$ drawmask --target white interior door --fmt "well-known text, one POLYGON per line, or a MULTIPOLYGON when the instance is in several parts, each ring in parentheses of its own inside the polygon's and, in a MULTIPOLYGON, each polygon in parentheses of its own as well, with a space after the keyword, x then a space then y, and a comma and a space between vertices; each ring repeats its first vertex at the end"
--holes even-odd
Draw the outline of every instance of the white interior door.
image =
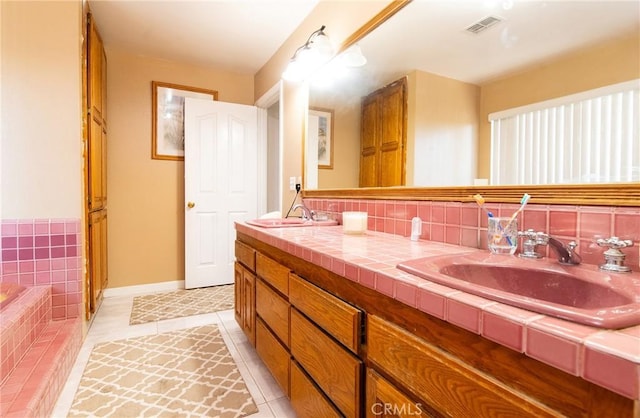
POLYGON ((185 102, 185 288, 191 288, 233 283, 234 242, 235 236, 234 222, 255 218, 257 214, 257 108, 252 106, 187 98, 185 102))

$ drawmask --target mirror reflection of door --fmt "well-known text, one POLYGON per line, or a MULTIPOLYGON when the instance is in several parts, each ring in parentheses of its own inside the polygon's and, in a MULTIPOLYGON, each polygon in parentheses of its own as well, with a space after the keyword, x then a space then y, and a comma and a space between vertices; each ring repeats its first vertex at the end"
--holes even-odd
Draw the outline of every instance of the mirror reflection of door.
POLYGON ((406 129, 407 86, 406 79, 404 77, 364 97, 362 104, 361 135, 360 178, 360 187, 399 186, 405 184, 406 129))

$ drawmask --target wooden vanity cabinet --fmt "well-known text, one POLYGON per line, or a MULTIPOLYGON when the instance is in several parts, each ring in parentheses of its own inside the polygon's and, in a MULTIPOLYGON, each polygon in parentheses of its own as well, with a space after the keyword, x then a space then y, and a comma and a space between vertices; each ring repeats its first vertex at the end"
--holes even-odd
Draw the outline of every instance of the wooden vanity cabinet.
POLYGON ((476 334, 434 317, 312 263, 239 232, 238 239, 257 251, 258 281, 269 288, 259 287, 261 313, 256 323, 258 352, 281 385, 287 387, 292 406, 299 417, 329 416, 364 417, 440 417, 530 417, 561 416, 600 417, 604 416, 637 417, 640 404, 579 377, 572 375, 476 334), (289 306, 289 347, 285 346, 284 331, 274 331, 284 320, 282 305, 289 306))
POLYGON ((252 248, 236 240, 235 249, 236 261, 234 265, 234 313, 236 321, 239 325, 253 346, 255 346, 255 287, 256 251, 252 248))

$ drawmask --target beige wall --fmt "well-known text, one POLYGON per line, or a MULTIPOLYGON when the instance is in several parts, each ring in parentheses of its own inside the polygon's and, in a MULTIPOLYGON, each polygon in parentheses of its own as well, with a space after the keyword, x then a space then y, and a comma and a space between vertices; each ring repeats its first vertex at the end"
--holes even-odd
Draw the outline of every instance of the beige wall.
POLYGON ((1 135, 2 158, 1 163, 1 197, 2 217, 17 219, 44 218, 82 218, 82 184, 81 53, 82 3, 75 1, 2 1, 1 32, 2 43, 1 135))
POLYGON ((488 178, 490 173, 490 125, 488 121, 488 115, 493 112, 524 105, 634 79, 640 78, 640 39, 637 34, 607 42, 544 64, 523 72, 481 86, 480 127, 478 162, 478 176, 488 178))
POLYGON ((479 95, 480 91, 479 86, 421 71, 414 71, 408 75, 407 163, 407 186, 447 186, 472 184, 475 177, 478 129, 479 95))
POLYGON ((184 162, 151 159, 151 80, 218 90, 220 101, 244 104, 253 104, 253 76, 240 75, 139 56, 107 48, 108 74, 107 86, 108 126, 108 157, 109 287, 126 286, 184 279, 184 162))
POLYGON ((338 97, 331 91, 330 98, 324 98, 314 93, 313 103, 314 107, 334 110, 332 138, 333 156, 333 169, 318 169, 318 188, 322 189, 331 188, 354 188, 359 186, 360 133, 361 106, 359 97, 355 98, 349 102, 338 97))

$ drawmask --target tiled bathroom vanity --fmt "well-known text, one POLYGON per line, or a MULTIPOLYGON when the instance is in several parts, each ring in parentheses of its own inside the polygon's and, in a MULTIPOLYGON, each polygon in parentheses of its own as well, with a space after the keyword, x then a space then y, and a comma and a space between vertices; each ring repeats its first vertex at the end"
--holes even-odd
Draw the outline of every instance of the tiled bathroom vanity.
POLYGON ((465 247, 429 241, 412 242, 405 237, 370 230, 360 236, 343 235, 341 227, 261 228, 238 223, 236 247, 236 317, 300 416, 344 416, 351 417, 391 415, 406 416, 636 416, 640 397, 640 325, 616 331, 584 326, 517 308, 432 283, 397 269, 396 264, 407 259, 460 252, 465 247))

